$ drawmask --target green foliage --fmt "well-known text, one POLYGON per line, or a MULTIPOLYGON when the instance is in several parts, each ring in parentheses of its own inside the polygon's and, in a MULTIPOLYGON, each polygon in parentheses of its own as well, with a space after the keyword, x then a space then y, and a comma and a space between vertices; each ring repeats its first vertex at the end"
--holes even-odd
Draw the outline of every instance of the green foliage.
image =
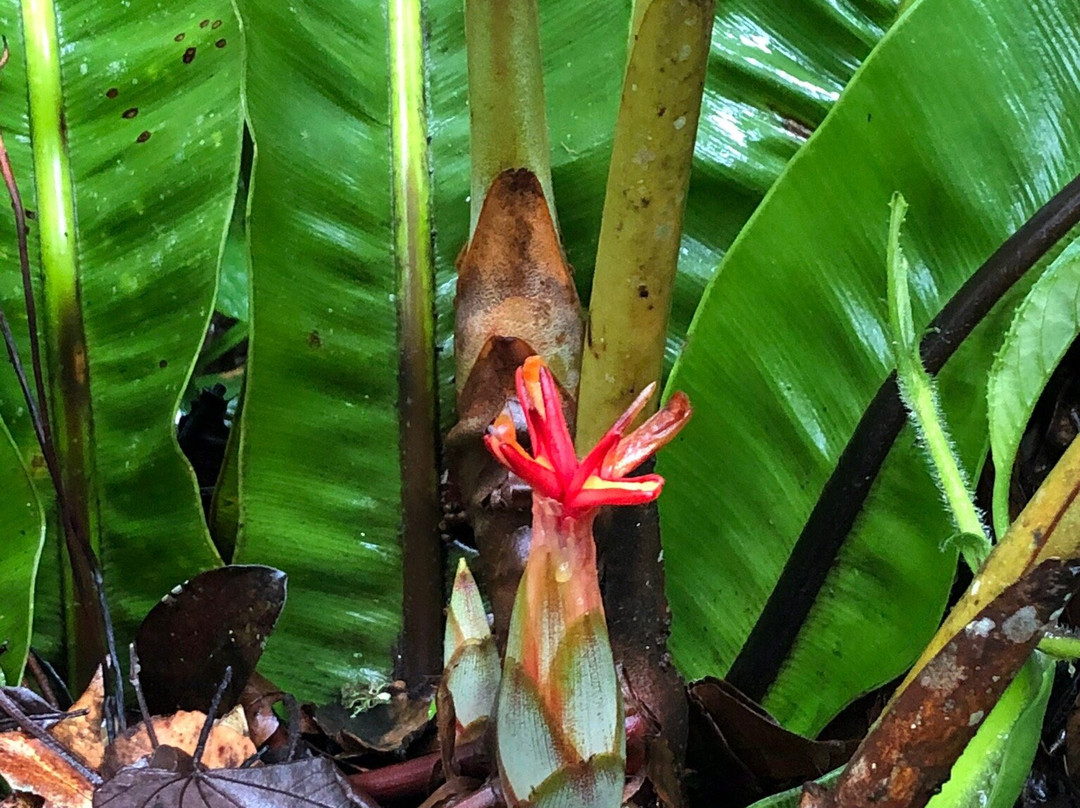
POLYGON ((1009 524, 1009 488, 1013 464, 1025 429, 1039 396, 1057 365, 1080 332, 1080 240, 1072 242, 1046 270, 1019 306, 992 367, 987 391, 991 448, 996 473, 993 496, 994 526, 999 536, 1004 534, 1009 524))
POLYGON ((974 503, 969 482, 958 462, 947 426, 941 415, 938 392, 934 381, 923 365, 919 350, 919 340, 913 324, 910 298, 909 277, 910 267, 900 245, 901 230, 908 206, 902 195, 894 194, 891 203, 892 211, 887 248, 887 275, 889 316, 895 357, 898 388, 927 454, 931 470, 944 497, 956 530, 949 542, 962 554, 971 571, 977 571, 990 552, 991 546, 974 503))
MULTIPOLYGON (((162 594, 197 571, 219 563, 202 516, 193 474, 175 442, 175 408, 202 340, 213 301, 219 257, 236 185, 241 131, 239 26, 228 0, 160 4, 153 0, 108 4, 8 0, 0 5, 0 27, 10 43, 13 57, 4 72, 0 118, 27 208, 38 213, 30 228, 32 271, 55 280, 70 270, 78 287, 78 309, 86 342, 86 356, 63 352, 56 312, 70 311, 74 298, 53 280, 39 291, 44 342, 52 348, 48 356, 54 412, 63 419, 77 408, 56 389, 57 368, 88 368, 90 400, 78 405, 80 425, 87 437, 86 495, 92 506, 113 609, 123 639, 162 594), (29 126, 38 144, 49 141, 48 118, 28 111, 28 82, 35 107, 62 106, 68 172, 40 163, 44 152, 30 153, 29 126), (46 82, 50 54, 59 54, 60 86, 46 82), (42 261, 38 244, 49 244, 52 264, 42 261), (61 218, 64 205, 72 206, 74 221, 61 218), (61 244, 70 244, 73 251, 55 259, 61 244)), ((60 567, 53 519, 40 577, 36 642, 47 648, 60 647, 60 567)), ((41 468, 40 456, 12 373, 0 373, 0 410, 30 468, 41 468)), ((12 314, 22 313, 14 220, 0 216, 1 304, 12 314)), ((28 342, 23 321, 16 332, 25 354, 28 342)), ((49 491, 45 475, 34 472, 39 491, 49 491)))
POLYGON ((967 808, 972 805, 981 808, 1011 808, 1017 800, 1029 773, 1042 730, 1042 725, 1054 677, 1054 662, 1036 651, 999 700, 953 767, 949 778, 940 791, 928 804, 928 808, 967 808))
POLYGON ((400 621, 401 581, 399 549, 400 483, 398 468, 396 276, 392 254, 387 27, 384 6, 361 0, 284 4, 277 0, 244 0, 239 4, 247 32, 246 105, 257 154, 251 186, 248 230, 252 266, 251 333, 238 468, 240 515, 235 561, 273 565, 289 573, 289 602, 265 655, 262 669, 273 681, 307 699, 328 701, 346 681, 387 679, 400 621))
POLYGON ((0 659, 0 680, 16 683, 21 681, 31 636, 35 576, 45 536, 45 521, 36 493, 5 425, 0 421, 0 500, 0 641, 7 645, 0 659))
MULTIPOLYGON (((912 205, 905 244, 911 261, 915 326, 921 329, 990 253, 1080 168, 1077 121, 1063 113, 1080 101, 1072 74, 1077 68, 1077 31, 1052 3, 923 0, 912 7, 873 53, 810 143, 799 153, 725 258, 703 302, 669 387, 687 391, 697 413, 683 436, 659 461, 669 481, 661 507, 676 659, 688 677, 725 673, 758 617, 808 514, 868 402, 892 369, 884 301, 885 225, 890 194, 899 188, 912 205), (1048 85, 1058 94, 1053 104, 1044 103, 1048 85)), ((764 703, 789 728, 812 734, 854 696, 890 679, 910 663, 936 627, 953 577, 955 554, 937 549, 950 530, 910 429, 901 436, 764 703)), ((974 333, 939 376, 943 412, 953 430, 961 463, 973 478, 985 453, 986 415, 976 406, 1002 323, 1003 306, 974 333)))

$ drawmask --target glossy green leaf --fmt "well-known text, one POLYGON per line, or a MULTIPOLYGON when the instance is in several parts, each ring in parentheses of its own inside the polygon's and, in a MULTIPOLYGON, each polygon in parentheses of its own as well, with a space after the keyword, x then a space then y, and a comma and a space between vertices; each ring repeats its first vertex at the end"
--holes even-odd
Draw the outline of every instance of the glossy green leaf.
MULTIPOLYGON (((755 0, 718 2, 674 300, 667 358, 674 359, 703 290, 725 251, 789 159, 824 116, 853 72, 895 17, 896 0, 857 0, 839 5, 829 0, 809 0, 794 7, 755 0)), ((539 5, 555 202, 567 257, 576 270, 583 301, 587 299, 598 236, 615 120, 621 89, 631 2, 599 3, 547 0, 539 5)), ((441 414, 446 427, 453 423, 452 347, 454 262, 469 233, 469 147, 462 3, 458 0, 433 0, 428 5, 432 155, 435 177, 436 255, 439 285, 440 385, 444 393, 441 414)))
POLYGON ((1046 270, 1020 305, 992 367, 987 392, 991 446, 995 469, 1001 470, 995 477, 993 497, 994 524, 997 535, 1003 536, 1009 525, 1009 488, 1013 464, 1025 429, 1039 396, 1059 362, 1080 332, 1080 241, 1073 241, 1046 270))
POLYGON ((1027 779, 1041 736, 1043 722, 1054 678, 1054 661, 1036 651, 1031 660, 1023 667, 990 713, 953 767, 950 776, 939 793, 930 800, 927 808, 1013 808, 1027 779))
MULTIPOLYGON (((34 273, 46 279, 39 298, 54 414, 89 438, 82 483, 94 520, 120 640, 164 593, 196 572, 219 563, 203 521, 194 475, 175 442, 174 419, 177 403, 201 343, 214 298, 218 262, 235 188, 241 132, 239 25, 228 0, 163 3, 153 0, 101 4, 72 0, 11 2, 0 4, 0 23, 13 51, 3 75, 3 126, 27 207, 36 213, 30 229, 34 273), (89 402, 77 404, 59 392, 57 368, 83 368, 89 373, 89 402), (81 321, 87 355, 66 354, 58 331, 81 321), (62 110, 62 126, 56 130, 55 110, 62 110)), ((1 409, 32 468, 40 467, 36 446, 9 373, 1 373, 1 409)), ((21 311, 13 220, 0 216, 5 310, 21 311)), ((57 565, 50 563, 41 574, 57 576, 57 565)), ((18 334, 25 353, 25 325, 18 334)), ((56 588, 43 580, 42 592, 56 588)))
POLYGON ((0 500, 0 588, 0 644, 6 646, 0 658, 0 677, 12 683, 20 683, 29 648, 33 613, 34 584, 45 536, 44 514, 19 453, 5 425, 0 420, 0 491, 4 492, 0 500))
POLYGON ((327 701, 345 685, 386 680, 400 624, 402 590, 398 536, 400 516, 397 398, 397 316, 390 187, 388 28, 386 4, 354 0, 290 4, 272 0, 243 0, 239 4, 247 32, 248 56, 246 86, 249 121, 257 152, 251 185, 248 230, 252 263, 251 336, 239 458, 240 531, 234 560, 274 565, 290 575, 289 601, 260 668, 274 681, 305 699, 327 701))
MULTIPOLYGON (((659 462, 669 484, 660 502, 673 624, 671 647, 686 676, 724 675, 754 625, 817 497, 868 402, 892 369, 885 306, 885 249, 890 195, 900 190, 911 205, 905 233, 916 328, 921 329, 991 252, 1080 169, 1080 124, 1066 112, 1079 103, 1077 25, 1053 2, 920 0, 906 13, 869 58, 815 136, 795 158, 727 255, 700 308, 670 386, 689 393, 696 417, 659 462)), ((790 729, 813 734, 853 697, 895 676, 913 660, 937 625, 953 575, 956 551, 937 549, 952 530, 908 428, 902 435, 763 703, 790 729)), ((942 406, 963 464, 973 478, 985 453, 986 421, 978 400, 1006 310, 1001 306, 952 358, 939 378, 942 406)))

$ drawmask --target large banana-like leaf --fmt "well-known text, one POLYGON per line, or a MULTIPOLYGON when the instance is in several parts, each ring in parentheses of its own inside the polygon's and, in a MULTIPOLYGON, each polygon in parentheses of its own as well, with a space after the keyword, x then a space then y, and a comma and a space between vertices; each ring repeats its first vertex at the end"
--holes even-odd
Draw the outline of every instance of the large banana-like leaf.
MULTIPOLYGON (((401 573, 397 538, 400 489, 394 363, 398 348, 390 202, 389 84, 386 3, 284 5, 266 0, 244 0, 240 5, 249 40, 248 109, 258 153, 253 180, 249 226, 253 273, 252 340, 240 459, 241 534, 236 559, 274 564, 290 572, 290 604, 264 658, 268 673, 315 697, 328 696, 349 680, 376 680, 389 674, 390 650, 399 627, 401 573), (298 656, 311 663, 305 672, 294 665, 298 656)), ((817 0, 792 17, 752 0, 722 7, 713 44, 714 65, 696 175, 677 333, 684 329, 708 273, 783 164, 819 120, 895 11, 891 0, 863 0, 842 13, 817 0)), ((596 243, 631 3, 611 7, 560 0, 541 4, 543 46, 556 193, 567 249, 586 286, 596 243)), ((460 0, 433 0, 426 5, 432 136, 442 341, 452 325, 453 260, 467 236, 469 174, 463 7, 460 0)), ((444 367, 444 424, 454 416, 444 367)))
MULTIPOLYGON (((239 25, 229 1, 89 3, 72 0, 7 0, 0 5, 0 24, 13 52, 3 75, 1 120, 27 207, 35 213, 30 229, 34 275, 42 281, 38 293, 51 410, 73 490, 90 521, 103 561, 108 589, 122 637, 165 592, 194 573, 218 562, 203 520, 194 478, 174 439, 174 411, 204 334, 214 295, 217 267, 236 183, 241 133, 240 72, 242 53, 239 25)), ((40 457, 10 373, 1 372, 3 412, 32 468, 40 468, 40 457)), ((4 307, 13 314, 21 311, 14 222, 0 216, 4 307)), ((58 576, 57 553, 51 550, 41 576, 58 576)), ((18 335, 26 347, 25 323, 18 335)))
POLYGON ((30 643, 33 609, 34 584, 40 555, 45 536, 45 521, 36 493, 14 443, 5 425, 0 420, 0 492, 0 552, 3 562, 0 566, 0 644, 4 644, 6 650, 0 658, 0 678, 12 683, 20 683, 30 643))
MULTIPOLYGON (((912 292, 917 324, 925 324, 995 248, 1080 170, 1080 122, 1068 112, 1080 104, 1078 26, 1053 1, 919 0, 874 51, 812 140, 796 157, 729 252, 701 307, 671 384, 688 392, 697 409, 690 427, 659 463, 670 483, 661 504, 673 621, 672 649, 688 676, 726 673, 766 602, 808 514, 864 408, 891 370, 885 307, 885 242, 889 195, 899 189, 911 204, 904 247, 913 265, 912 292)), ((890 456, 866 507, 806 614, 789 615, 802 630, 765 694, 765 705, 788 727, 813 734, 853 696, 889 679, 908 665, 936 627, 953 574, 956 551, 938 549, 951 530, 909 429, 890 456)), ((976 471, 986 451, 985 374, 1006 320, 1001 309, 963 347, 940 376, 944 409, 967 470, 976 471)))
MULTIPOLYGON (((840 4, 824 0, 782 4, 752 0, 718 2, 676 286, 668 350, 669 361, 677 354, 696 306, 721 257, 789 159, 827 112, 854 71, 896 15, 896 0, 861 0, 840 4)), ((583 3, 570 0, 550 0, 539 5, 554 189, 565 248, 586 301, 598 237, 614 126, 622 83, 631 3, 583 3)), ((454 261, 468 234, 469 153, 462 1, 433 0, 429 5, 433 164, 435 171, 436 260, 439 273, 439 324, 444 424, 453 422, 451 333, 453 322, 454 261)))
POLYGON ((386 4, 362 0, 320 0, 292 5, 275 0, 242 0, 240 7, 248 37, 247 103, 257 154, 250 192, 249 232, 252 271, 251 338, 239 460, 240 531, 234 559, 275 565, 289 574, 289 603, 261 664, 270 678, 308 698, 326 701, 347 684, 379 684, 389 675, 392 649, 400 627, 402 587, 399 543, 400 491, 397 402, 397 283, 393 254, 389 114, 388 21, 386 4))

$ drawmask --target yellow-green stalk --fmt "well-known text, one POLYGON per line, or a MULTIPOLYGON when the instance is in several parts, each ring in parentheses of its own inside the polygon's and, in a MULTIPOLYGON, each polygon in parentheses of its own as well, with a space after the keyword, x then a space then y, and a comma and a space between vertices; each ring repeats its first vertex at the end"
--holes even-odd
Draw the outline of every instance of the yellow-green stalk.
POLYGON ((577 426, 577 448, 590 447, 648 384, 660 377, 694 147, 705 77, 714 4, 713 0, 638 0, 635 5, 628 58, 609 171, 583 355, 577 426))

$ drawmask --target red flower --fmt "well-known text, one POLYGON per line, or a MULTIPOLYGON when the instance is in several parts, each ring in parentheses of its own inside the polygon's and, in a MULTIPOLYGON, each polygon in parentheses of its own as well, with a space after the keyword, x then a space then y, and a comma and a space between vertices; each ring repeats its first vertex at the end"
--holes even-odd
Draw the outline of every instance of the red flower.
POLYGON ((531 455, 518 443, 512 415, 506 410, 496 418, 485 437, 485 443, 494 456, 530 485, 535 493, 562 504, 564 515, 574 517, 607 505, 633 505, 655 500, 662 487, 664 479, 655 473, 627 479, 628 474, 677 434, 691 415, 689 401, 683 393, 675 393, 665 406, 629 436, 622 435, 653 395, 655 383, 648 386, 583 460, 578 460, 564 416, 554 377, 540 357, 532 355, 516 373, 517 392, 525 416, 532 448, 531 455))

